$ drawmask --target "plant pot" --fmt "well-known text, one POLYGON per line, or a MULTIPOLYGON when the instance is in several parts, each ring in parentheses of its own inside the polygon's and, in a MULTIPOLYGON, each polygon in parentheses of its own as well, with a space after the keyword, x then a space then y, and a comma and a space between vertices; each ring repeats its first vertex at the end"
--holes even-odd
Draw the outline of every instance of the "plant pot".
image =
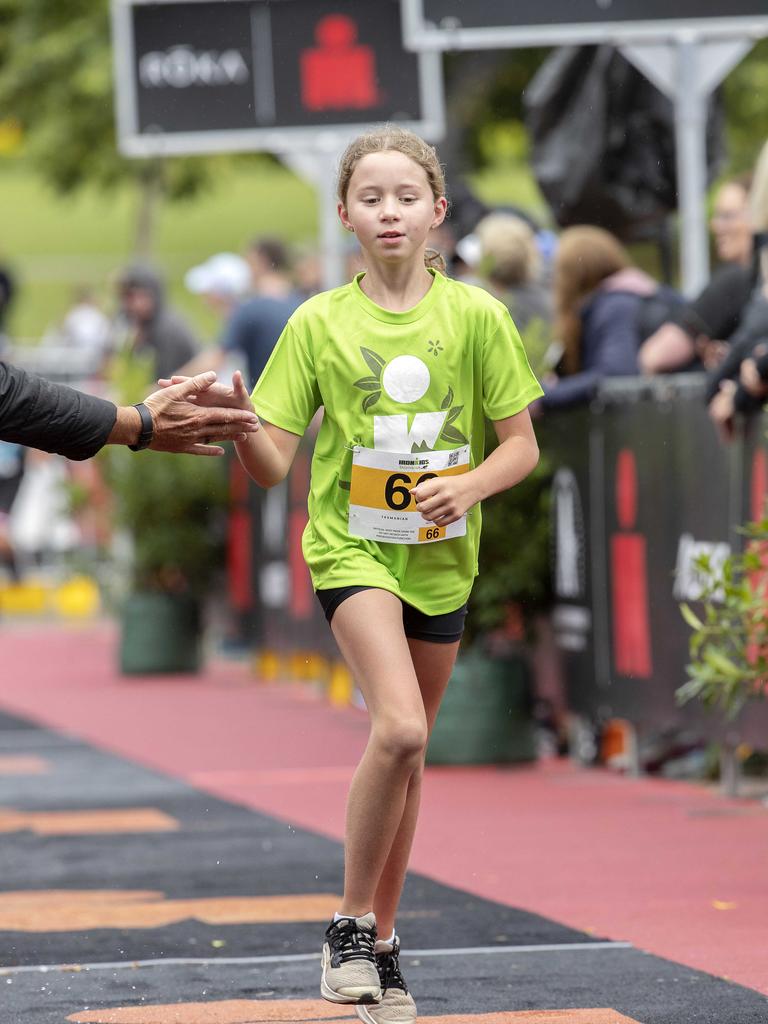
POLYGON ((483 764, 521 762, 535 760, 536 752, 532 704, 530 669, 524 657, 515 654, 502 657, 491 657, 482 653, 470 651, 458 658, 431 736, 427 754, 427 764, 483 764))
POLYGON ((170 673, 197 673, 201 666, 201 611, 199 601, 187 595, 169 594, 158 592, 139 592, 130 596, 123 607, 121 618, 120 671, 127 675, 170 673))

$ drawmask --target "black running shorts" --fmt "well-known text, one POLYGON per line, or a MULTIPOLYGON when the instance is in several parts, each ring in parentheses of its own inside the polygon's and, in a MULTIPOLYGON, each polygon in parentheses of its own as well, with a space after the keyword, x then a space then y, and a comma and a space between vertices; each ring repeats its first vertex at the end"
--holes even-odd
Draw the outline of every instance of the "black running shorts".
MULTIPOLYGON (((461 640, 467 609, 466 603, 456 610, 441 615, 428 615, 402 601, 403 619, 406 637, 437 643, 451 643, 461 640)), ((316 593, 329 623, 340 604, 348 598, 361 591, 378 588, 362 585, 317 590, 316 593)))

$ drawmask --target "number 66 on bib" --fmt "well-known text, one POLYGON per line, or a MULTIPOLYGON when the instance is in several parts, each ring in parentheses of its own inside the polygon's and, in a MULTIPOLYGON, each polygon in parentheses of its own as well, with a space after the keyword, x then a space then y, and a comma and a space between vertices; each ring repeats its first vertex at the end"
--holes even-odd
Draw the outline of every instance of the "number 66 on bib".
POLYGON ((348 530, 350 535, 382 542, 412 544, 428 543, 466 535, 466 515, 447 526, 437 526, 427 521, 417 510, 411 490, 427 479, 458 475, 469 471, 469 445, 451 450, 411 453, 407 454, 355 447, 353 451, 349 506, 348 530))

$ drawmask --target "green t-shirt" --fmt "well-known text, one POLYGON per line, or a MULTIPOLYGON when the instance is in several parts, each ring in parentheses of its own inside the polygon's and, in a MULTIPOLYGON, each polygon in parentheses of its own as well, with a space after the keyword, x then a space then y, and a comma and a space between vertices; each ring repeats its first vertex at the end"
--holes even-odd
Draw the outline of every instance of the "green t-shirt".
POLYGON ((543 392, 529 367, 522 342, 505 306, 481 289, 434 274, 433 286, 416 306, 406 312, 391 312, 373 303, 360 288, 361 273, 352 283, 312 297, 293 313, 252 393, 256 411, 264 420, 301 436, 320 406, 325 410, 314 451, 309 502, 309 521, 303 536, 303 551, 316 589, 369 584, 389 591, 428 615, 442 614, 457 609, 467 600, 476 574, 481 520, 479 505, 468 514, 466 535, 426 544, 381 543, 348 535, 347 524, 352 445, 409 453, 471 445, 471 468, 484 459, 485 417, 498 421, 523 410, 543 392))

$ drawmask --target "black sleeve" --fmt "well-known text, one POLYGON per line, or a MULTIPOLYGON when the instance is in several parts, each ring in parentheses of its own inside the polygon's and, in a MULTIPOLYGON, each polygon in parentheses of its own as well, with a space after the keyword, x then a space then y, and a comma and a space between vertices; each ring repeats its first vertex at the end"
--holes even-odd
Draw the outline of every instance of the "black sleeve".
POLYGON ((754 284, 754 269, 737 264, 727 264, 717 269, 704 289, 692 302, 683 305, 673 320, 693 338, 702 334, 713 340, 728 340, 739 324, 745 307, 749 301, 754 284))
POLYGON ((737 331, 732 336, 729 350, 722 364, 709 374, 706 389, 705 399, 708 404, 719 389, 721 381, 728 378, 737 379, 741 362, 752 355, 755 348, 761 343, 768 341, 768 301, 758 292, 753 297, 743 313, 742 320, 737 331))
POLYGON ((117 411, 113 403, 85 394, 63 385, 56 384, 0 361, 0 439, 63 455, 76 461, 92 457, 105 443, 115 423, 117 411))

